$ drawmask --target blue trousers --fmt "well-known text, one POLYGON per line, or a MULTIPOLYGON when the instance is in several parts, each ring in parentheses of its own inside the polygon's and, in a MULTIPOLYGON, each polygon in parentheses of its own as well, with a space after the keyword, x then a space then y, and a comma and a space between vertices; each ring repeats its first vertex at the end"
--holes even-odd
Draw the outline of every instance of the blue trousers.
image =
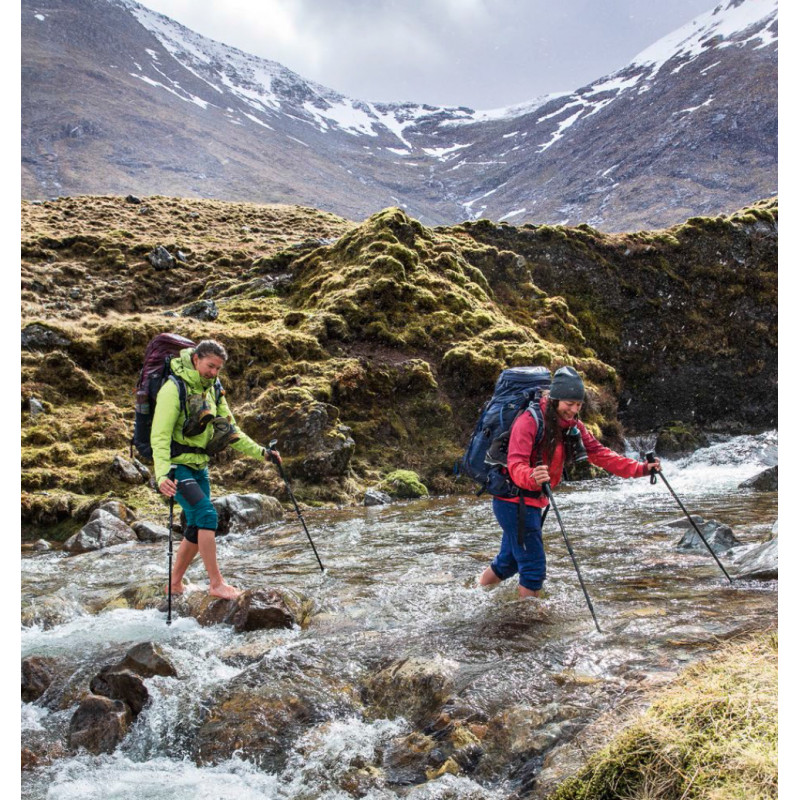
POLYGON ((198 544, 198 529, 216 530, 218 526, 218 515, 210 500, 210 484, 207 468, 194 469, 185 465, 175 465, 175 478, 176 482, 186 481, 184 492, 179 489, 175 497, 185 514, 187 525, 183 537, 193 544, 198 544), (198 486, 204 496, 193 503, 187 498, 186 494, 199 496, 198 486))
POLYGON ((493 509, 495 516, 503 531, 500 551, 491 564, 491 568, 498 578, 504 580, 519 572, 519 584, 525 588, 535 592, 541 589, 546 573, 546 560, 543 546, 541 528, 541 508, 525 505, 524 537, 522 546, 518 542, 518 504, 494 498, 493 509))

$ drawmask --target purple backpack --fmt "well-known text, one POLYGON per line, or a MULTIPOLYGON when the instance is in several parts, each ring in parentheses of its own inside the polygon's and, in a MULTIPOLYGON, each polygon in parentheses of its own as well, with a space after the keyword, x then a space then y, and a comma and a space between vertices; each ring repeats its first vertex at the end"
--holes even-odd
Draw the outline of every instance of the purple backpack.
POLYGON ((131 456, 135 445, 139 454, 146 459, 152 458, 152 449, 150 443, 150 435, 157 394, 164 383, 171 377, 177 384, 181 401, 181 406, 185 408, 186 388, 184 382, 172 374, 170 366, 171 359, 179 355, 180 351, 188 347, 194 347, 195 343, 189 339, 174 333, 162 333, 154 337, 148 344, 145 352, 144 361, 135 390, 135 416, 134 431, 131 443, 131 456))

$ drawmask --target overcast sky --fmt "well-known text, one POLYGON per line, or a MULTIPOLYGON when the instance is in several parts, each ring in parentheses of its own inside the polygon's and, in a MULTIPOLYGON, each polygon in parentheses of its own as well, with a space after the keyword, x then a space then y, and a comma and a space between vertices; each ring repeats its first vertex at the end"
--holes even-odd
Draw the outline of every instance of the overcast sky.
POLYGON ((208 37, 280 63, 305 77, 357 99, 373 101, 405 101, 486 109, 521 103, 546 93, 570 91, 618 69, 653 42, 719 4, 718 0, 479 0, 140 0, 143 4, 208 37))

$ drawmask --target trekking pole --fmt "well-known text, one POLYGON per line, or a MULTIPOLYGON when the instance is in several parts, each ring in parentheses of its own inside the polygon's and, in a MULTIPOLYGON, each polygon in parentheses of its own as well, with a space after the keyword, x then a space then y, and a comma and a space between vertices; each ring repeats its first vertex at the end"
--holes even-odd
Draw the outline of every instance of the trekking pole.
POLYGON ((277 467, 282 478, 285 483, 288 493, 293 503, 296 512, 300 520, 310 543, 315 556, 319 564, 321 570, 324 574, 325 569, 321 561, 295 498, 288 480, 284 472, 281 461, 274 455, 272 451, 277 443, 277 438, 270 441, 269 447, 270 459, 277 467))
POLYGON ((558 521, 568 551, 573 563, 581 587, 598 632, 602 633, 591 601, 583 580, 572 548, 566 533, 564 525, 557 507, 555 503, 552 491, 549 482, 542 484, 542 490, 548 498, 558 521))
MULTIPOLYGON (((674 498, 705 545, 728 580, 732 583, 732 580, 717 556, 683 504, 676 494, 663 474, 663 470, 657 470, 650 469, 651 483, 655 484, 657 480, 656 475, 660 476, 674 498)), ((649 451, 645 455, 646 460, 650 463, 655 462, 655 451, 649 451)))
MULTIPOLYGON (((166 624, 171 626, 172 598, 172 579, 171 575, 172 571, 173 553, 173 532, 172 528, 173 524, 174 495, 169 498, 168 542, 168 610, 166 624)), ((174 480, 175 471, 173 467, 168 473, 169 480, 174 480)))

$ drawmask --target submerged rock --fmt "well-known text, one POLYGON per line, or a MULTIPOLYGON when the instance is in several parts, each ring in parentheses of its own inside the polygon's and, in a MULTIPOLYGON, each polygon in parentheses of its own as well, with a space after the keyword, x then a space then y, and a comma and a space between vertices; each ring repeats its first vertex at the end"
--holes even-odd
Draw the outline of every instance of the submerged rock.
POLYGON ((743 489, 751 489, 762 492, 769 492, 778 491, 778 466, 776 465, 763 471, 757 475, 739 484, 738 488, 743 489))
POLYGON ((436 715, 451 693, 454 686, 454 678, 458 670, 458 663, 438 655, 431 659, 411 658, 400 661, 367 678, 363 684, 362 698, 370 708, 371 716, 404 717, 415 725, 436 715))
POLYGON ((131 711, 125 703, 105 697, 90 695, 82 701, 70 720, 68 736, 69 746, 74 749, 82 747, 94 754, 111 753, 127 734, 132 720, 131 711))
POLYGON ((208 716, 195 735, 193 757, 198 764, 218 763, 226 761, 234 755, 256 763, 262 770, 279 771, 283 769, 297 739, 302 733, 327 720, 356 715, 360 710, 356 693, 352 687, 309 665, 269 660, 256 665, 236 678, 225 692, 210 709, 208 716))

